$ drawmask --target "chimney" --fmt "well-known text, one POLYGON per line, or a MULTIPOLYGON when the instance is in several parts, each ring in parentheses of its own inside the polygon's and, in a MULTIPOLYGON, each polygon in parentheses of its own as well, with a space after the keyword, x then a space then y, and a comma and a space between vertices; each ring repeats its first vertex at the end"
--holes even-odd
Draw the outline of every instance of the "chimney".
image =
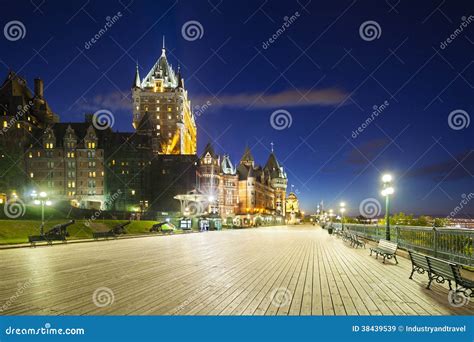
POLYGON ((43 89, 44 87, 43 80, 42 80, 39 78, 35 78, 34 81, 34 88, 35 96, 39 98, 43 98, 43 89))

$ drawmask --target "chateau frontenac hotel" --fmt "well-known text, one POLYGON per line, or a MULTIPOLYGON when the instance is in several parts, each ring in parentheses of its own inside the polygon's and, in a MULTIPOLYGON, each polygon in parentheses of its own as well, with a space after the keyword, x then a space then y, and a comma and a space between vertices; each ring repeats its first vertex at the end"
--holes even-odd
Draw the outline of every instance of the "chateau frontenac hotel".
POLYGON ((53 112, 44 96, 42 79, 34 79, 34 92, 30 92, 25 79, 10 70, 0 89, 0 181, 0 201, 5 201, 13 195, 27 201, 32 191, 46 191, 55 202, 67 203, 76 208, 132 213, 136 216, 156 219, 159 213, 220 218, 224 224, 245 225, 280 223, 298 214, 286 209, 288 177, 272 150, 264 166, 257 165, 250 149, 246 147, 238 164, 234 165, 229 155, 218 155, 209 142, 201 155, 197 155, 197 127, 180 68, 176 72, 168 61, 164 44, 161 55, 145 77, 141 79, 137 66, 131 89, 133 132, 115 132, 110 128, 104 129, 96 124, 93 114, 86 114, 84 122, 60 122, 59 116, 53 112))

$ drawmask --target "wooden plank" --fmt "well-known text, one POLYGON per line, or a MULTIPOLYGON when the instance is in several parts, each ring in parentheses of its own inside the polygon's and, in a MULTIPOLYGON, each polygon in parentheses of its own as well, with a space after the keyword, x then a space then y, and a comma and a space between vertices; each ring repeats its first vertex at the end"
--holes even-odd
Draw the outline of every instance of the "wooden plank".
POLYGON ((413 280, 408 279, 411 269, 410 261, 399 256, 399 264, 384 263, 370 256, 367 249, 354 249, 320 228, 309 226, 281 226, 264 228, 105 241, 44 247, 0 250, 0 307, 6 303, 6 310, 1 314, 20 315, 87 315, 204 314, 257 315, 429 315, 466 315, 474 313, 473 302, 459 309, 449 305, 447 285, 434 284, 431 290, 426 290, 426 276, 415 275, 413 280), (113 292, 114 304, 103 307, 94 306, 92 295, 99 287, 107 287, 113 292), (272 305, 272 292, 281 287, 290 293, 290 303, 281 307, 272 305), (18 297, 14 296, 20 287, 23 293, 18 297))

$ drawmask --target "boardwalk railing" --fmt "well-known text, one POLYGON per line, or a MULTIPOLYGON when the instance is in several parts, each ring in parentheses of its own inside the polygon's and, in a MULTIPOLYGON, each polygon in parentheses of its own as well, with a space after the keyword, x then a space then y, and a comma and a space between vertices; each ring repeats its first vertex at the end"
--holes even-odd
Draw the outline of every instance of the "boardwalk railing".
MULTIPOLYGON (((426 254, 470 266, 474 266, 474 229, 437 228, 413 226, 391 226, 391 241, 396 242, 401 248, 419 251, 426 254)), ((344 228, 358 233, 360 236, 377 241, 381 239, 385 239, 385 226, 357 224, 344 224, 344 228)), ((340 228, 340 223, 336 225, 340 228)))

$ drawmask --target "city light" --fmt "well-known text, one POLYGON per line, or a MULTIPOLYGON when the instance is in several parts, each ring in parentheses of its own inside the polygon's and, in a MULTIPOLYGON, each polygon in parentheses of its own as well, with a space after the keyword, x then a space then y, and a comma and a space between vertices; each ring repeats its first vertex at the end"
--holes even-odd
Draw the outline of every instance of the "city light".
POLYGON ((393 177, 389 174, 385 174, 382 176, 383 188, 381 192, 381 193, 385 198, 385 210, 386 232, 386 240, 390 240, 390 235, 391 237, 390 230, 390 195, 394 195, 394 188, 392 187, 392 183, 393 177))
POLYGON ((31 197, 35 200, 32 202, 36 205, 41 205, 41 218, 40 235, 44 235, 44 226, 45 222, 44 215, 44 207, 47 206, 51 206, 52 202, 48 199, 46 199, 48 195, 47 193, 43 191, 39 193, 39 199, 37 193, 34 189, 31 194, 31 197))

